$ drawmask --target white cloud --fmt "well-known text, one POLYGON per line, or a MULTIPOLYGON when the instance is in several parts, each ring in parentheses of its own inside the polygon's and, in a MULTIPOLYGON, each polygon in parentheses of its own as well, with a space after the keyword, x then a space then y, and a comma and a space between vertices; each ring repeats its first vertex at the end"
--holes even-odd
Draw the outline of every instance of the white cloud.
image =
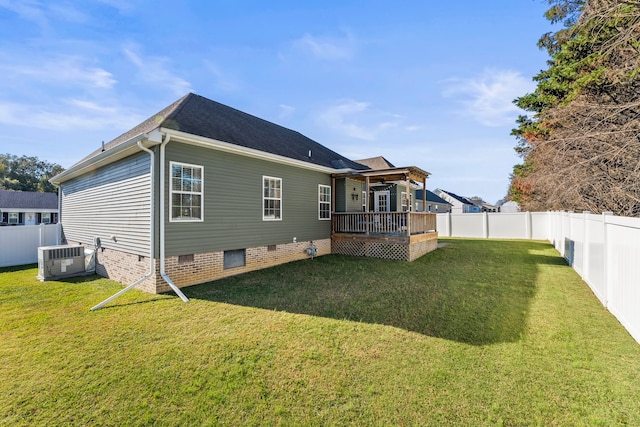
POLYGON ((43 30, 49 30, 51 22, 59 19, 65 22, 78 23, 85 23, 89 21, 89 16, 77 9, 74 5, 69 2, 45 2, 33 0, 0 0, 0 8, 4 8, 13 12, 18 15, 21 19, 35 23, 43 30))
POLYGON ((346 134, 350 137, 371 141, 376 140, 379 135, 384 131, 398 126, 402 118, 397 115, 371 109, 369 103, 346 99, 340 101, 334 105, 325 109, 318 117, 319 121, 333 130, 346 134))
POLYGON ((42 8, 40 2, 33 0, 0 0, 0 7, 11 11, 17 14, 22 19, 36 23, 40 28, 45 29, 48 27, 48 20, 45 12, 42 8))
POLYGON ((84 63, 85 59, 74 56, 63 56, 52 58, 39 57, 20 60, 14 57, 12 63, 5 62, 0 64, 0 69, 7 80, 14 78, 32 85, 37 84, 43 84, 49 86, 78 86, 82 87, 107 89, 113 87, 117 82, 111 73, 101 68, 88 65, 84 63), (14 61, 25 61, 21 64, 14 61), (36 59, 37 63, 30 63, 36 59))
POLYGON ((53 3, 48 6, 50 12, 56 16, 68 22, 77 23, 85 23, 89 21, 89 17, 85 14, 77 9, 69 2, 65 2, 63 3, 53 3))
POLYGON ((0 123, 5 125, 35 128, 44 130, 73 131, 128 128, 143 120, 138 114, 115 106, 101 106, 93 102, 79 99, 67 99, 60 102, 46 105, 40 104, 23 104, 11 102, 0 102, 0 123))
POLYGON ((138 68, 138 75, 141 80, 152 85, 161 86, 171 91, 177 96, 182 96, 192 91, 191 84, 187 81, 173 73, 170 69, 169 62, 169 58, 163 57, 153 57, 155 56, 144 57, 137 52, 137 46, 130 45, 123 48, 123 52, 130 62, 138 68))
POLYGON ((518 72, 506 70, 486 70, 483 74, 472 78, 452 78, 443 82, 443 96, 458 99, 463 108, 461 113, 470 115, 474 119, 485 126, 496 127, 513 123, 520 110, 513 103, 514 99, 532 90, 534 86, 530 79, 524 77, 518 72))
POLYGON ((313 36, 309 34, 305 34, 300 38, 294 41, 293 45, 296 49, 317 59, 333 61, 338 60, 348 60, 353 57, 356 47, 356 42, 354 38, 350 33, 346 33, 344 37, 323 37, 313 36))

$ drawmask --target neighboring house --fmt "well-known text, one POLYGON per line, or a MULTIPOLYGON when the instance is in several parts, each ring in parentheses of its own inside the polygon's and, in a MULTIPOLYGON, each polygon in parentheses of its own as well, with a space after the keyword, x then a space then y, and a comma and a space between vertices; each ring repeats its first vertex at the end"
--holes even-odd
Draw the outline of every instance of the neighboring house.
POLYGON ((416 211, 424 211, 434 213, 444 213, 451 212, 452 204, 441 198, 431 191, 427 190, 426 196, 427 208, 423 210, 422 199, 422 189, 418 189, 416 192, 416 211))
MULTIPOLYGON (((365 182, 364 188, 384 176, 390 179, 424 177, 429 175, 416 168, 395 168, 380 174, 329 149, 299 133, 194 94, 188 94, 160 112, 97 150, 51 180, 60 189, 61 221, 67 242, 96 247, 96 271, 102 275, 156 293, 173 289, 180 295, 179 288, 249 271, 332 252, 351 253, 359 244, 354 237, 348 245, 332 244, 332 238, 346 233, 333 222, 333 213, 348 211, 346 206, 338 206, 337 195, 346 196, 350 189, 345 182, 365 182)), ((405 221, 402 230, 406 235, 403 244, 410 246, 419 240, 413 233, 429 236, 429 242, 422 236, 420 250, 437 246, 435 224, 425 232, 432 220, 426 217, 425 222, 415 226, 405 221)), ((406 260, 414 259, 418 251, 407 250, 406 260)), ((372 219, 362 232, 369 238, 372 219)), ((377 256, 363 250, 356 255, 377 256)))
POLYGON ((0 190, 0 225, 37 225, 43 223, 57 223, 58 219, 58 195, 54 193, 49 193, 20 191, 0 190))
POLYGON ((482 207, 475 205, 472 201, 465 197, 459 196, 456 194, 445 190, 439 189, 435 189, 434 193, 441 198, 451 204, 451 213, 473 213, 482 212, 482 207))
POLYGON ((478 197, 471 197, 466 199, 470 200, 469 201, 480 208, 480 212, 494 212, 492 213, 498 212, 498 207, 495 205, 490 204, 484 201, 482 198, 478 197))

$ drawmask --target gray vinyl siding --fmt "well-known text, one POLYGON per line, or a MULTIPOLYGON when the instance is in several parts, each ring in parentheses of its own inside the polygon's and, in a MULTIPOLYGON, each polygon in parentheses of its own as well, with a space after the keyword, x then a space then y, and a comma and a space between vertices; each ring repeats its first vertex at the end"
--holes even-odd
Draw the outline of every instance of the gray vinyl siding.
POLYGON ((346 212, 362 212, 362 192, 364 189, 364 184, 356 180, 346 179, 346 212), (351 195, 355 193, 357 195, 357 199, 355 201, 351 195))
POLYGON ((329 174, 195 146, 173 141, 166 146, 165 165, 166 206, 165 211, 166 255, 170 256, 291 243, 295 237, 299 241, 331 238, 331 220, 318 220, 318 184, 331 185, 331 178, 329 174), (170 222, 169 211, 169 161, 200 165, 204 167, 204 220, 200 222, 170 222), (263 176, 282 178, 282 221, 263 221, 263 176))
MULTIPOLYGON (((393 186, 390 193, 390 199, 391 211, 400 212, 402 211, 402 206, 401 193, 406 191, 406 185, 398 184, 393 186)), ((411 196, 413 200, 414 205, 412 206, 412 210, 415 210, 415 189, 410 189, 411 196)))
POLYGON ((148 153, 139 153, 64 183, 61 186, 61 220, 65 237, 69 240, 93 245, 95 237, 100 237, 103 247, 145 256, 149 255, 150 200, 149 157, 148 153), (115 235, 115 241, 110 237, 115 235))
POLYGON ((362 212, 362 193, 365 187, 364 183, 354 180, 346 178, 336 179, 336 187, 335 191, 336 195, 336 212, 362 212), (353 193, 357 194, 357 201, 352 196, 353 193))

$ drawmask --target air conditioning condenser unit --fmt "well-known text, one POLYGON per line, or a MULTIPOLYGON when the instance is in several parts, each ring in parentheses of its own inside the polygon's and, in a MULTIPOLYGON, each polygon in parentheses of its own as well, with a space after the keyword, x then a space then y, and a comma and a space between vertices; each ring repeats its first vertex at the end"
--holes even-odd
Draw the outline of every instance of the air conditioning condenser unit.
POLYGON ((38 248, 38 279, 42 281, 64 278, 86 274, 85 261, 85 247, 77 245, 61 245, 57 246, 47 246, 38 248))

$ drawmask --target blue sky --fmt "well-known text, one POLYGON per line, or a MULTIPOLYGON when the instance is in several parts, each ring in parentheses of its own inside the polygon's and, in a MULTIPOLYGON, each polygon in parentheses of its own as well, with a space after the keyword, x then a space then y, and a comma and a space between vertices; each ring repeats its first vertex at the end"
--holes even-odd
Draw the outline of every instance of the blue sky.
POLYGON ((205 1, 177 2, 134 0, 0 0, 0 153, 35 156, 68 167, 101 146, 190 91, 295 130, 354 160, 381 155, 397 166, 415 165, 431 173, 427 188, 441 188, 466 196, 479 196, 492 203, 506 195, 509 173, 519 160, 513 149, 516 141, 509 135, 519 111, 510 101, 536 88, 531 78, 546 66, 546 54, 535 46, 540 35, 553 29, 542 15, 547 6, 542 0, 434 1, 205 1))

